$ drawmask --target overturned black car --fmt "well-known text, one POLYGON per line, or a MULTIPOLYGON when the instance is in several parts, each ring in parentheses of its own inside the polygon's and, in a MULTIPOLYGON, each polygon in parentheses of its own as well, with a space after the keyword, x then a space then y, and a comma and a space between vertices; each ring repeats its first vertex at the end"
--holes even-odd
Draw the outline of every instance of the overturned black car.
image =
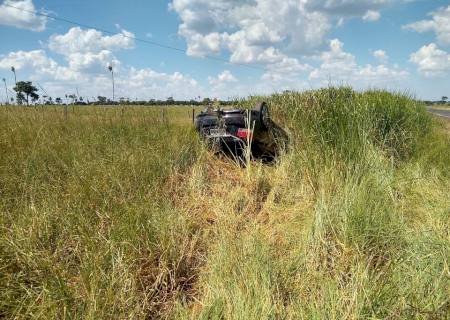
POLYGON ((266 162, 272 161, 281 151, 286 149, 288 140, 287 135, 284 130, 277 125, 271 120, 268 107, 265 102, 259 102, 252 110, 242 109, 216 109, 208 108, 199 114, 195 120, 195 127, 199 134, 209 145, 218 147, 222 151, 228 154, 242 158, 248 146, 253 158, 260 159, 266 162))

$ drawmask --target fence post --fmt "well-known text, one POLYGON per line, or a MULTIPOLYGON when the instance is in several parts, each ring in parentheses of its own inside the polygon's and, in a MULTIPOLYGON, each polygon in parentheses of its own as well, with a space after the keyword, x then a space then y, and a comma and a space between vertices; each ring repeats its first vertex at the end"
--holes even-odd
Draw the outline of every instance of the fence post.
POLYGON ((195 123, 195 109, 193 106, 192 111, 192 123, 195 123))

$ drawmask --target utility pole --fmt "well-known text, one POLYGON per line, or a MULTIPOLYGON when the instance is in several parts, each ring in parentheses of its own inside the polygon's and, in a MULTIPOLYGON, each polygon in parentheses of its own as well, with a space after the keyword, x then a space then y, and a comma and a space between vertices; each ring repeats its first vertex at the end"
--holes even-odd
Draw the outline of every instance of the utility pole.
POLYGON ((5 87, 5 91, 7 100, 6 104, 8 105, 9 103, 8 88, 7 90, 6 80, 5 78, 1 79, 3 80, 5 87))
MULTIPOLYGON (((16 71, 14 65, 13 67, 12 65, 11 70, 14 74, 15 85, 17 89, 17 84, 16 71)), ((18 90, 16 97, 16 103, 18 104, 22 104, 22 101, 18 99, 18 95, 19 96, 21 92, 19 91, 18 90)))
POLYGON ((114 105, 115 97, 115 91, 114 78, 114 74, 112 65, 111 64, 108 66, 108 70, 111 72, 112 80, 112 101, 114 105))

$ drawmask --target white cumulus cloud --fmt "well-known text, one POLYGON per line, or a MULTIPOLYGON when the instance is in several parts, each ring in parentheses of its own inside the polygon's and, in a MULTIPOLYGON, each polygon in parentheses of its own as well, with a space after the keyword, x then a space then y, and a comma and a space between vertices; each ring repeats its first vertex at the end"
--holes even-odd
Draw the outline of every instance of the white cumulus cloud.
POLYGON ((71 80, 76 79, 80 76, 78 73, 66 67, 60 65, 55 61, 47 56, 44 50, 34 50, 30 51, 22 51, 12 52, 5 56, 0 56, 0 69, 9 70, 13 65, 17 71, 26 70, 31 70, 34 75, 32 79, 40 79, 49 76, 56 80, 71 80))
POLYGON ((131 94, 146 99, 155 98, 159 98, 163 99, 169 97, 169 96, 188 99, 193 97, 200 90, 198 82, 190 76, 179 72, 169 73, 158 72, 150 68, 140 69, 131 68, 127 73, 118 80, 118 85, 126 89, 122 91, 123 95, 128 96, 131 94))
POLYGON ((46 29, 47 18, 43 16, 36 15, 35 12, 36 10, 32 0, 5 0, 0 6, 0 25, 4 25, 11 26, 22 29, 26 29, 34 31, 42 31, 46 29))
POLYGON ((63 58, 63 63, 59 63, 48 54, 45 50, 19 51, 0 56, 0 69, 9 70, 13 65, 18 72, 18 80, 26 79, 39 82, 52 96, 62 96, 73 93, 77 87, 83 96, 95 97, 101 95, 109 97, 111 92, 111 81, 107 65, 112 64, 115 70, 116 90, 116 96, 165 99, 169 96, 181 98, 187 98, 202 90, 195 79, 188 75, 177 72, 170 74, 149 69, 138 69, 126 67, 122 67, 121 62, 114 56, 114 52, 123 49, 129 49, 134 47, 134 35, 123 29, 119 35, 106 36, 98 31, 90 29, 85 30, 77 27, 70 29, 66 34, 56 34, 51 36, 48 42, 47 49, 63 58))
POLYGON ((229 83, 236 82, 237 82, 237 80, 235 76, 228 70, 225 70, 216 77, 208 77, 208 82, 213 86, 218 86, 229 83))
POLYGON ((396 0, 313 0, 311 1, 305 1, 308 8, 322 11, 334 15, 352 17, 364 16, 369 11, 376 11, 391 3, 396 0))
POLYGON ((277 62, 267 66, 267 71, 262 75, 262 80, 266 80, 275 83, 296 82, 303 73, 312 69, 311 65, 300 63, 297 59, 288 57, 284 57, 277 62))
POLYGON ((396 0, 287 0, 283 1, 275 0, 172 0, 168 7, 178 15, 181 21, 178 30, 178 34, 185 39, 187 46, 187 54, 191 56, 203 57, 209 55, 225 54, 231 63, 248 64, 257 64, 266 69, 263 79, 270 81, 281 80, 282 76, 294 78, 309 67, 298 61, 299 56, 308 56, 316 54, 325 48, 328 41, 327 37, 334 25, 344 23, 345 19, 360 18, 366 21, 377 21, 380 17, 380 10, 396 0), (276 70, 287 70, 287 75, 282 72, 276 70))
POLYGON ((79 27, 73 27, 64 34, 53 34, 48 41, 48 48, 52 51, 61 55, 66 59, 71 70, 92 73, 102 73, 108 64, 112 64, 115 68, 119 67, 120 63, 115 57, 113 52, 125 49, 132 49, 135 45, 134 34, 128 31, 122 29, 119 34, 109 35, 105 35, 101 32, 94 29, 83 29, 79 27))
POLYGON ((379 49, 372 52, 372 55, 381 63, 386 63, 388 61, 389 57, 387 54, 384 50, 379 49))
POLYGON ((329 51, 323 52, 320 58, 322 64, 317 68, 312 70, 309 76, 310 80, 320 81, 324 86, 330 82, 344 83, 360 87, 363 85, 370 86, 377 85, 394 84, 398 81, 404 79, 408 76, 408 72, 395 67, 390 67, 384 64, 374 65, 368 64, 363 66, 358 64, 354 55, 344 51, 342 42, 337 39, 330 40, 329 51))
POLYGON ((450 53, 440 49, 438 47, 435 43, 431 43, 431 44, 421 47, 418 51, 411 54, 410 57, 410 61, 417 65, 419 72, 427 77, 434 77, 443 76, 450 73, 450 53))
POLYGON ((67 60, 70 68, 76 71, 83 71, 93 73, 101 73, 105 71, 107 66, 110 64, 116 68, 121 64, 114 56, 111 51, 107 50, 103 50, 99 52, 73 53, 67 56, 67 60))
MULTIPOLYGON (((102 55, 110 55, 106 50, 99 53, 80 53, 77 59, 73 57, 66 65, 60 64, 48 56, 44 50, 10 52, 7 56, 0 56, 0 70, 8 70, 14 65, 18 75, 18 81, 25 79, 40 83, 51 96, 63 97, 67 94, 73 94, 77 88, 82 96, 87 97, 91 100, 99 95, 110 97, 111 93, 111 81, 109 73, 105 67, 99 68, 97 72, 93 72, 92 67, 102 63, 106 58, 102 55)), ((137 97, 145 99, 157 98, 164 99, 170 96, 181 98, 189 98, 202 90, 195 79, 188 75, 177 72, 170 74, 149 69, 120 68, 116 76, 116 97, 137 97)), ((115 60, 117 64, 121 63, 115 60)))
POLYGON ((249 0, 236 1, 218 0, 174 0, 170 6, 180 17, 182 21, 179 27, 179 34, 186 39, 188 47, 188 54, 196 56, 203 56, 210 53, 216 53, 223 49, 228 50, 231 54, 233 61, 257 62, 258 55, 269 47, 276 46, 280 49, 288 47, 297 51, 305 51, 316 47, 322 43, 325 35, 331 27, 326 15, 319 12, 306 12, 303 1, 249 0))
POLYGON ((379 20, 381 16, 380 12, 372 10, 368 10, 364 16, 361 18, 365 21, 369 21, 371 22, 379 20))
POLYGON ((65 34, 60 35, 56 34, 51 36, 48 43, 48 47, 53 51, 63 55, 68 55, 72 53, 95 52, 99 52, 103 50, 110 50, 110 51, 133 48, 135 44, 134 38, 134 34, 123 29, 120 33, 109 36, 105 35, 101 32, 94 29, 82 29, 79 27, 73 27, 65 34))
POLYGON ((243 88, 237 78, 228 70, 224 70, 216 76, 212 76, 208 77, 209 87, 207 91, 210 96, 216 98, 221 98, 228 97, 231 95, 237 95, 243 91, 241 90, 246 90, 249 88, 243 88))
POLYGON ((433 31, 435 33, 438 42, 444 45, 450 45, 450 6, 441 8, 436 11, 429 13, 432 19, 419 21, 403 26, 404 30, 405 29, 413 30, 420 33, 433 31))

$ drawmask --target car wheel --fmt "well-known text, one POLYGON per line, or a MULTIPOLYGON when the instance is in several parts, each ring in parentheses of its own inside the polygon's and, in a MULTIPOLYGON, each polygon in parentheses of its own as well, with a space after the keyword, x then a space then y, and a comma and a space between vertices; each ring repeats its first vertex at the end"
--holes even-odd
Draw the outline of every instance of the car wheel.
POLYGON ((255 106, 254 110, 258 112, 258 119, 263 129, 268 129, 270 125, 270 117, 268 107, 266 103, 264 102, 260 102, 255 106))

